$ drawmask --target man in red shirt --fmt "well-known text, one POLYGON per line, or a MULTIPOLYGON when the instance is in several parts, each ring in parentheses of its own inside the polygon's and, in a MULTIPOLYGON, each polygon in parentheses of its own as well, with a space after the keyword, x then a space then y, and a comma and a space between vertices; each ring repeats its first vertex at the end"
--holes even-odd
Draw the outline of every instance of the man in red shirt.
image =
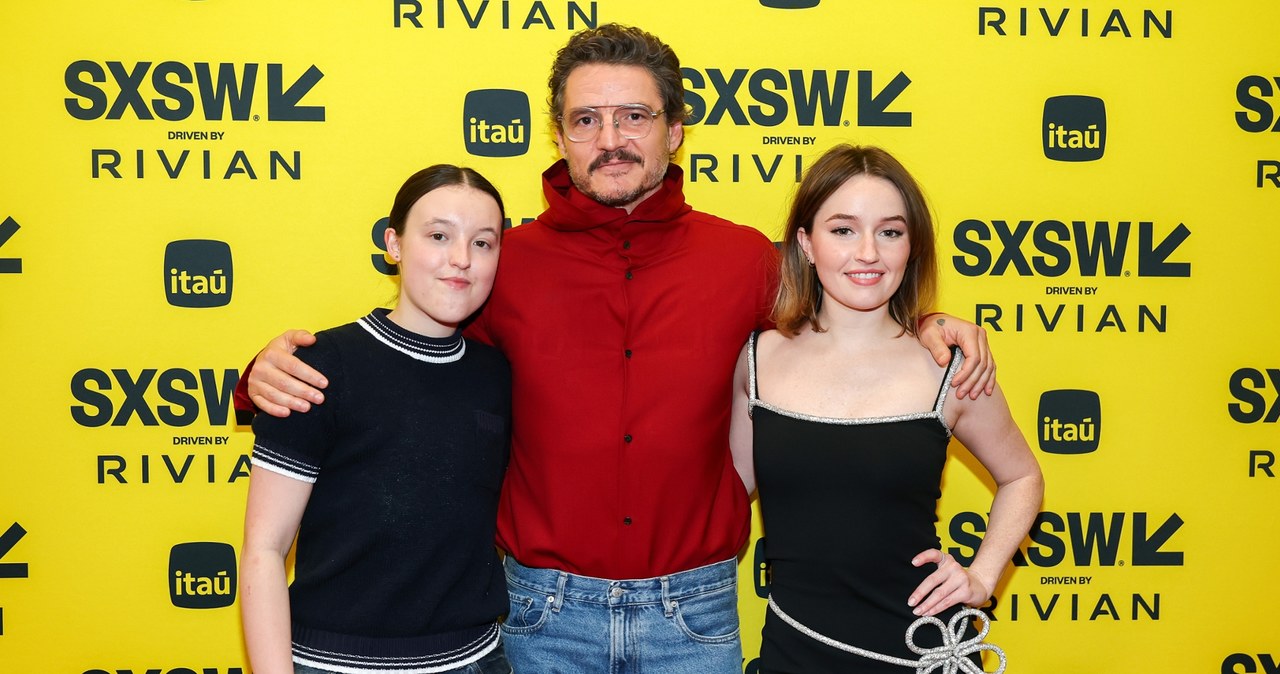
MULTIPOLYGON (((502 630, 507 654, 516 672, 665 672, 741 672, 742 662, 736 599, 737 559, 749 537, 749 495, 733 465, 728 440, 732 376, 738 352, 752 330, 767 327, 777 281, 776 250, 760 232, 691 209, 682 196, 682 171, 669 160, 683 140, 684 102, 679 62, 670 47, 640 29, 607 24, 575 35, 556 57, 550 81, 556 141, 563 158, 542 174, 548 209, 536 220, 506 232, 493 294, 466 334, 500 348, 511 362, 513 381, 513 446, 499 511, 498 544, 505 551, 511 608, 502 630)), ((265 412, 280 415, 320 402, 325 379, 289 355, 310 335, 293 330, 278 338, 259 356, 246 383, 251 399, 265 412)), ((959 342, 969 357, 959 379, 962 394, 977 395, 994 380, 984 338, 976 325, 935 317, 920 338, 946 362, 947 342, 959 342)))

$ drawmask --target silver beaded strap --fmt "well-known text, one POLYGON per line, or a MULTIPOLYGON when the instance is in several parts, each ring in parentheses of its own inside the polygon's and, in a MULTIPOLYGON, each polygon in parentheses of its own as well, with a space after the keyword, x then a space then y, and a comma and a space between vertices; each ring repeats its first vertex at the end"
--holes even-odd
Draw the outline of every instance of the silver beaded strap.
POLYGON ((997 646, 983 642, 990 628, 987 616, 980 611, 970 608, 965 608, 955 614, 945 626, 939 618, 931 616, 922 617, 914 621, 907 630, 905 639, 907 647, 921 657, 916 661, 885 655, 846 644, 821 634, 804 625, 784 612, 770 595, 768 599, 769 608, 785 622, 803 634, 821 643, 843 651, 885 663, 915 668, 915 674, 928 674, 939 670, 943 674, 988 674, 979 665, 975 665, 967 656, 978 651, 992 651, 997 655, 999 662, 998 668, 990 674, 1004 674, 1007 663, 1005 653, 997 646), (927 624, 936 626, 942 634, 944 645, 932 648, 924 648, 916 645, 913 639, 916 629, 927 624), (977 636, 967 640, 960 639, 964 633, 964 620, 977 617, 981 622, 981 629, 977 636))

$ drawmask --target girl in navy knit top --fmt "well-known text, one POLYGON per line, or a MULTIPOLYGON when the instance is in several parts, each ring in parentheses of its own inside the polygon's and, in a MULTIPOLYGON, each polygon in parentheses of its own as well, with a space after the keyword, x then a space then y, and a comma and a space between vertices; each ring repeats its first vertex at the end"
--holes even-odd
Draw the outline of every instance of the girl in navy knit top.
POLYGON ((356 322, 318 333, 314 344, 297 352, 302 360, 330 377, 323 403, 281 419, 260 414, 253 424, 255 434, 241 570, 244 634, 254 674, 320 672, 425 674, 439 672, 507 674, 511 671, 501 651, 497 621, 507 608, 506 582, 493 540, 500 485, 507 464, 510 412, 510 369, 504 357, 493 348, 463 339, 459 326, 488 298, 496 271, 504 215, 500 195, 487 180, 471 169, 439 164, 412 175, 397 193, 386 234, 387 251, 400 267, 400 294, 394 310, 376 309, 356 322), (285 560, 296 536, 295 580, 287 586, 285 560))

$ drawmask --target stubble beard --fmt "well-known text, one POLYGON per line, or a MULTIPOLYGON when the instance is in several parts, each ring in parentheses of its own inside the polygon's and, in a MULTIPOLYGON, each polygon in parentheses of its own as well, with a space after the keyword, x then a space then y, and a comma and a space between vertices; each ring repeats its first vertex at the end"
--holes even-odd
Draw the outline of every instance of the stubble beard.
POLYGON ((651 169, 646 169, 642 157, 624 149, 604 153, 594 160, 587 168, 585 173, 570 165, 570 179, 578 190, 600 204, 611 207, 626 207, 641 198, 661 185, 667 169, 668 161, 656 161, 651 169), (608 192, 597 191, 591 185, 591 174, 602 165, 617 159, 635 162, 644 173, 644 178, 639 186, 631 190, 608 192))

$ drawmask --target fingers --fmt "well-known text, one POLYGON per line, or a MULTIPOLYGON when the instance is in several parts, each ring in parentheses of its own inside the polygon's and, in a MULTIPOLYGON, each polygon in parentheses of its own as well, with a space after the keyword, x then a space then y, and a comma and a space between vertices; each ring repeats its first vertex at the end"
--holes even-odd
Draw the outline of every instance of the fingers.
POLYGON ((304 363, 293 354, 297 347, 314 343, 314 336, 304 331, 295 330, 287 332, 273 340, 258 356, 249 374, 247 390, 250 398, 260 410, 274 416, 286 416, 292 411, 307 412, 312 404, 323 403, 323 394, 317 389, 327 386, 327 379, 317 371, 304 363))
POLYGON ((290 352, 272 349, 263 352, 259 357, 254 370, 266 365, 263 375, 271 386, 292 395, 305 398, 317 404, 323 401, 323 395, 316 389, 325 388, 328 384, 327 380, 322 374, 299 359, 290 352))
POLYGON ((298 347, 314 345, 315 340, 315 336, 308 331, 297 329, 287 331, 272 341, 269 347, 276 346, 277 342, 283 342, 283 346, 288 352, 292 353, 298 347))
MULTIPOLYGON (((952 385, 957 389, 956 393, 958 398, 971 397, 975 399, 984 389, 988 382, 984 377, 992 376, 991 369, 992 363, 985 329, 978 326, 969 326, 971 329, 957 331, 956 342, 965 356, 964 361, 952 381, 952 385)), ((994 379, 990 379, 990 384, 994 386, 994 379)))
POLYGON ((275 404, 262 395, 256 395, 251 393, 250 398, 260 413, 264 413, 276 417, 287 417, 291 411, 289 407, 275 404))
POLYGON ((968 397, 975 400, 982 394, 990 395, 994 393, 996 381, 996 366, 987 337, 986 331, 978 326, 970 333, 962 333, 960 346, 966 355, 966 359, 952 382, 957 388, 957 397, 962 398, 968 397))
POLYGON ((970 593, 970 580, 968 571, 958 562, 939 550, 928 550, 916 556, 911 562, 915 566, 930 563, 937 564, 937 569, 923 580, 908 599, 908 605, 913 607, 913 614, 920 616, 933 616, 953 606, 967 601, 970 593))

